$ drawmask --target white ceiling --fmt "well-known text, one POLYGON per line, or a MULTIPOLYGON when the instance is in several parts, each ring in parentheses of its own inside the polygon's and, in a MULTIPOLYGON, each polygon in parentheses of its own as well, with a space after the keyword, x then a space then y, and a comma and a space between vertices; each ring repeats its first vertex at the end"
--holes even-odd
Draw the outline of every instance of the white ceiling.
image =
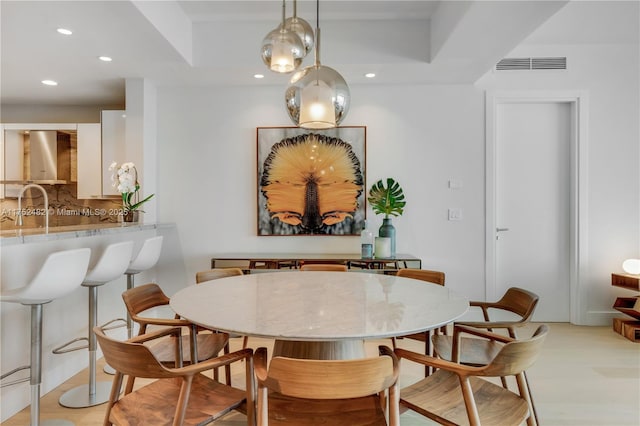
MULTIPOLYGON (((286 85, 289 77, 269 72, 258 57, 262 38, 279 23, 282 2, 272 0, 249 1, 0 1, 1 24, 1 104, 94 105, 124 105, 124 79, 129 78, 147 78, 159 86, 194 85, 286 85), (62 36, 55 31, 59 26, 73 30, 73 36, 62 36), (49 88, 39 82, 44 79, 58 80, 59 86, 49 88), (104 63, 96 59, 101 55, 113 56, 113 63, 104 63), (255 73, 266 74, 263 80, 253 79, 255 73)), ((402 83, 410 84, 473 83, 519 43, 638 43, 638 1, 474 1, 324 0, 320 2, 321 62, 338 70, 350 85, 402 83), (376 79, 365 79, 365 72, 376 72, 376 79)), ((316 1, 299 0, 298 15, 316 26, 316 1)), ((310 54, 303 65, 310 65, 314 60, 310 54)), ((288 0, 287 15, 291 15, 292 3, 288 0)))

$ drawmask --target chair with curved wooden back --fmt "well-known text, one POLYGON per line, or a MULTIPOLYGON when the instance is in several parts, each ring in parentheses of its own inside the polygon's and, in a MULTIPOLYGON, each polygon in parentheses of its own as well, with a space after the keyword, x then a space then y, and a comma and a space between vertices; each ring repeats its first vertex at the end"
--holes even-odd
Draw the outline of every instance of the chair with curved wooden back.
POLYGON ((471 327, 455 326, 456 331, 474 335, 479 340, 488 340, 500 346, 496 355, 488 364, 481 367, 474 367, 397 348, 396 353, 399 358, 411 360, 437 369, 434 373, 418 382, 402 389, 400 393, 400 405, 407 407, 441 424, 451 425, 456 424, 516 426, 526 420, 529 426, 535 426, 537 422, 534 412, 529 390, 524 373, 537 359, 548 331, 548 326, 543 324, 536 331, 530 339, 517 340, 513 338, 471 327), (514 376, 518 386, 518 394, 482 378, 514 376))
POLYGON ((204 282, 227 277, 242 275, 244 274, 241 268, 233 268, 215 268, 203 271, 197 272, 196 275, 196 283, 198 284, 204 282))
POLYGON ((429 282, 443 286, 445 285, 445 273, 440 271, 429 270, 408 268, 403 268, 398 270, 396 276, 416 279, 429 282))
POLYGON ((167 368, 158 361, 148 347, 142 344, 158 338, 170 338, 175 345, 174 352, 178 355, 181 351, 180 327, 167 328, 154 332, 137 336, 127 341, 114 340, 105 335, 100 327, 95 327, 94 330, 106 360, 116 371, 103 425, 129 425, 142 424, 165 425, 200 425, 213 421, 233 410, 237 410, 246 414, 248 424, 253 426, 255 418, 253 388, 252 349, 246 349, 185 367, 167 368), (245 361, 246 390, 238 389, 211 379, 200 373, 227 365, 239 361, 245 361), (135 378, 158 379, 145 386, 133 391, 135 378), (129 376, 124 395, 120 396, 124 375, 129 376))
POLYGON ((537 295, 527 290, 511 286, 497 302, 490 302, 474 301, 470 302, 470 307, 478 307, 482 309, 484 322, 477 322, 461 321, 456 323, 479 328, 485 328, 490 331, 496 328, 502 328, 506 329, 511 337, 516 338, 516 328, 526 325, 531 319, 539 300, 537 295), (502 321, 492 321, 490 317, 491 310, 500 310, 510 312, 519 316, 518 320, 502 321))
POLYGON ((346 265, 342 264, 328 264, 313 263, 309 264, 303 264, 300 268, 301 271, 333 271, 346 272, 348 269, 346 265))
MULTIPOLYGON (((228 268, 214 268, 196 273, 196 284, 223 278, 244 275, 244 272, 239 268, 230 267, 228 268)), ((227 384, 230 384, 231 376, 230 368, 226 368, 226 374, 227 384)), ((243 335, 243 340, 242 349, 246 348, 248 344, 248 337, 243 335)), ((229 353, 230 350, 228 341, 224 348, 224 354, 229 353)), ((219 332, 216 330, 210 330, 214 332, 219 332)), ((230 336, 234 338, 238 336, 230 336)))
MULTIPOLYGON (((480 308, 483 314, 484 321, 464 321, 456 322, 454 328, 454 336, 435 335, 432 339, 435 353, 441 358, 448 360, 454 360, 454 345, 458 345, 460 349, 460 355, 459 362, 466 365, 481 366, 488 364, 497 354, 500 349, 500 345, 493 341, 470 338, 458 338, 455 326, 461 325, 471 327, 485 329, 492 331, 496 329, 505 329, 511 338, 517 339, 516 329, 529 323, 539 300, 537 295, 529 291, 516 287, 512 287, 507 290, 500 300, 493 302, 471 301, 470 306, 480 308), (492 321, 489 313, 498 313, 499 311, 508 312, 516 315, 518 319, 492 321)), ((537 419, 536 407, 532 404, 534 415, 537 419)), ((502 384, 506 388, 508 383, 502 378, 502 384)), ((525 371, 524 376, 528 387, 525 371)))
MULTIPOLYGON (((519 288, 513 287, 508 289, 500 300, 496 302, 471 301, 469 306, 482 308, 484 321, 459 321, 454 324, 485 329, 492 331, 496 329, 505 329, 511 338, 517 339, 516 329, 529 323, 537 305, 539 298, 535 293, 519 288), (518 319, 492 321, 489 313, 493 311, 505 311, 517 315, 518 319)), ((461 353, 461 363, 472 365, 485 365, 491 361, 497 352, 496 345, 486 341, 472 341, 463 338, 464 349, 461 353)), ((442 358, 452 360, 452 348, 454 340, 452 336, 434 336, 433 342, 436 353, 442 358)))
POLYGON ((399 426, 399 418, 397 383, 399 371, 396 357, 389 347, 379 346, 380 357, 349 360, 316 360, 273 357, 267 369, 267 351, 264 347, 257 349, 254 355, 255 374, 258 386, 257 405, 258 426, 276 426, 293 425, 297 426, 336 425, 362 426, 367 425, 387 425, 386 416, 388 415, 390 425, 399 426))
MULTIPOLYGON (((170 300, 156 283, 151 283, 132 288, 123 293, 122 297, 128 312, 133 321, 139 324, 139 336, 148 332, 148 326, 179 327, 188 327, 189 335, 182 336, 183 342, 182 346, 184 351, 181 359, 190 364, 194 358, 197 362, 214 357, 224 348, 228 341, 228 335, 224 333, 198 333, 198 327, 194 324, 175 315, 171 318, 163 318, 151 317, 142 315, 146 311, 153 308, 168 306, 170 300)), ((175 362, 174 345, 169 339, 158 339, 149 348, 159 361, 166 364, 175 362)))
MULTIPOLYGON (((443 286, 445 285, 445 273, 440 271, 408 268, 398 269, 398 271, 395 276, 415 279, 443 286)), ((407 338, 424 342, 426 355, 432 355, 431 344, 431 330, 427 330, 424 332, 416 333, 400 337, 407 338)), ((436 330, 436 333, 441 330, 446 335, 446 325, 436 330)), ((425 369, 425 376, 429 376, 431 369, 427 366, 425 369)), ((394 350, 396 347, 396 339, 392 338, 394 350)))

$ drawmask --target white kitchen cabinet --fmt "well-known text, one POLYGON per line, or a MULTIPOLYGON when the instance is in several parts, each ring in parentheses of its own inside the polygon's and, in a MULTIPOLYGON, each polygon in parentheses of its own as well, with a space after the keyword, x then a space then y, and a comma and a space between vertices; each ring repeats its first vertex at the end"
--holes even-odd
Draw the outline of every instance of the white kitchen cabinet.
POLYGON ((120 196, 116 188, 112 186, 111 176, 113 172, 109 171, 109 167, 113 162, 117 163, 118 167, 124 162, 128 161, 126 157, 126 147, 125 143, 126 135, 126 118, 125 111, 121 110, 103 110, 101 115, 102 133, 102 196, 120 196))
POLYGON ((6 158, 11 160, 5 162, 4 180, 14 180, 18 181, 23 179, 24 161, 23 131, 8 129, 5 132, 4 151, 6 158))
MULTIPOLYGON (((7 128, 7 126, 3 126, 2 136, 3 138, 3 156, 2 163, 4 168, 1 179, 5 181, 13 181, 18 182, 23 180, 24 162, 24 150, 23 137, 24 131, 15 129, 7 128)), ((20 190, 20 186, 11 184, 3 185, 2 197, 13 198, 17 197, 20 190)))
MULTIPOLYGON (((4 125, 0 125, 0 179, 4 180, 5 161, 4 140, 4 125)), ((0 199, 4 199, 5 195, 5 185, 0 183, 0 199)))
POLYGON ((101 114, 101 123, 92 124, 78 124, 78 199, 94 199, 119 197, 120 195, 113 186, 111 178, 113 171, 108 170, 113 161, 119 165, 126 161, 125 146, 126 122, 125 110, 104 110, 101 114))
POLYGON ((79 123, 77 129, 77 199, 91 199, 102 198, 102 161, 101 152, 102 148, 101 133, 101 127, 100 123, 79 123))
MULTIPOLYGON (((0 198, 9 197, 16 197, 21 185, 31 180, 45 179, 41 177, 24 176, 23 172, 25 168, 24 159, 25 155, 24 140, 25 131, 61 130, 67 132, 77 132, 77 199, 95 199, 121 197, 112 184, 109 166, 114 160, 120 165, 125 160, 125 135, 126 131, 124 111, 118 110, 102 111, 101 123, 34 123, 22 124, 5 123, 1 125, 0 154, 0 181, 13 181, 17 184, 0 184, 0 198)), ((66 183, 53 181, 43 183, 66 183)))

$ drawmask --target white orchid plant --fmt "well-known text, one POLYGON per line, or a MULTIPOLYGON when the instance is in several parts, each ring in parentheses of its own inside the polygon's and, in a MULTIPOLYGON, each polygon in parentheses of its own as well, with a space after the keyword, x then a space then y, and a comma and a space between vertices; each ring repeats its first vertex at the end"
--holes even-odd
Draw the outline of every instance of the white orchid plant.
POLYGON ((150 200, 154 195, 153 193, 141 201, 138 201, 139 195, 140 185, 137 179, 137 170, 134 163, 130 162, 124 163, 118 168, 117 162, 114 162, 110 165, 109 170, 114 172, 111 178, 113 186, 117 188, 118 192, 122 195, 123 208, 125 213, 138 210, 142 204, 150 200))

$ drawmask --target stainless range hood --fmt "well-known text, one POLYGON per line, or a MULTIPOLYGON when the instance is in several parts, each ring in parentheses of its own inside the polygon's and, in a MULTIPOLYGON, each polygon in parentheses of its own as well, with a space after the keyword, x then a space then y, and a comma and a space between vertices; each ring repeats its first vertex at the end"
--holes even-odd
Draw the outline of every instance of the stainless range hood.
POLYGON ((5 130, 5 139, 7 144, 12 143, 12 149, 19 157, 6 156, 5 161, 5 177, 0 183, 22 185, 30 183, 45 184, 67 184, 68 172, 59 180, 59 155, 58 151, 60 134, 55 130, 5 130), (13 166, 7 163, 12 162, 13 166), (11 174, 7 171, 11 169, 11 174))
POLYGON ((29 144, 28 142, 29 150, 28 156, 29 160, 29 173, 28 180, 39 181, 56 181, 58 173, 57 168, 57 132, 50 130, 33 130, 28 134, 29 144))

